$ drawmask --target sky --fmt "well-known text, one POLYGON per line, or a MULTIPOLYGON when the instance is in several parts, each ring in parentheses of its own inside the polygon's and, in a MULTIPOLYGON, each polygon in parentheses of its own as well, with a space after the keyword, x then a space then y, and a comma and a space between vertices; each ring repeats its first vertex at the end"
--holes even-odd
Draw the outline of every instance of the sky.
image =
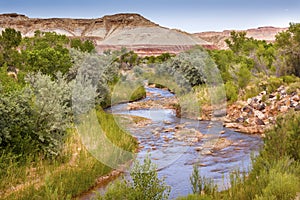
POLYGON ((138 13, 150 20, 165 27, 180 29, 192 33, 206 31, 241 30, 265 26, 288 27, 290 22, 296 23, 300 22, 300 0, 207 0, 0 0, 0 13, 15 13, 24 14, 29 17, 36 18, 49 18, 56 17, 79 18, 99 18, 105 15, 109 15, 119 13, 138 13))

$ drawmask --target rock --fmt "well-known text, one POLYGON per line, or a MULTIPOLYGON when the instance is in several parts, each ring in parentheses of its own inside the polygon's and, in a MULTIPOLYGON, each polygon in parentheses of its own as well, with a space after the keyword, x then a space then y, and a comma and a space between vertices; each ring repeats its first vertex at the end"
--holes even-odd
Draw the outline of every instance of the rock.
POLYGON ((256 118, 256 125, 265 125, 264 121, 258 118, 256 118))
POLYGON ((251 113, 252 112, 252 108, 248 106, 246 106, 242 108, 242 111, 247 113, 251 113))
POLYGON ((176 125, 175 128, 174 126, 175 130, 182 129, 186 126, 183 124, 178 124, 180 125, 176 125))
POLYGON ((242 123, 246 120, 242 117, 238 118, 234 121, 237 123, 242 123))
POLYGON ((248 98, 250 99, 247 99, 247 104, 250 105, 252 104, 252 98, 248 98))
POLYGON ((266 118, 264 114, 260 111, 259 110, 255 110, 254 112, 254 116, 262 120, 266 118))
POLYGON ((295 108, 299 103, 294 101, 291 101, 291 103, 290 107, 291 107, 295 108))
POLYGON ((298 102, 300 101, 300 99, 298 95, 295 95, 291 97, 291 100, 298 102))
POLYGON ((283 113, 288 111, 288 106, 281 106, 279 110, 280 112, 284 112, 283 113))
POLYGON ((166 132, 174 132, 174 129, 172 128, 167 128, 162 131, 166 132))
POLYGON ((256 108, 257 110, 261 111, 265 109, 266 107, 267 106, 263 103, 259 104, 258 104, 256 108))
POLYGON ((204 119, 201 117, 197 117, 198 122, 199 121, 202 121, 204 119))
POLYGON ((177 130, 175 131, 174 138, 180 141, 182 141, 182 140, 189 143, 194 143, 198 142, 203 138, 203 134, 201 132, 194 129, 182 128, 184 129, 177 130))
POLYGON ((277 96, 273 94, 269 94, 269 99, 272 99, 277 96))
POLYGON ((167 125, 170 125, 171 123, 171 122, 167 120, 163 120, 163 123, 167 125))
POLYGON ((267 92, 266 91, 262 91, 259 95, 261 95, 262 96, 267 94, 267 92))
POLYGON ((204 148, 200 147, 195 147, 196 152, 197 151, 200 151, 204 148))
POLYGON ((293 109, 296 111, 300 111, 300 104, 299 104, 293 109))
POLYGON ((220 150, 225 148, 231 145, 232 143, 233 142, 225 138, 219 138, 215 144, 213 146, 213 150, 220 150))
POLYGON ((219 134, 225 134, 227 132, 225 131, 220 131, 219 134))
POLYGON ((208 150, 205 150, 201 151, 201 155, 212 155, 212 151, 207 149, 208 150))

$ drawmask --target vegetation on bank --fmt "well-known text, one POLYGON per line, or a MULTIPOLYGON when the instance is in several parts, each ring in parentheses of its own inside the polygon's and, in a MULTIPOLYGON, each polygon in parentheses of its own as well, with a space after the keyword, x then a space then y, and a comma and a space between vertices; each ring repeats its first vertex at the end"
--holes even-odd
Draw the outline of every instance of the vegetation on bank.
POLYGON ((237 200, 241 199, 250 200, 277 199, 286 200, 295 199, 300 191, 300 147, 300 113, 291 112, 285 116, 278 117, 276 124, 273 129, 266 133, 266 137, 264 140, 264 146, 257 157, 253 159, 252 170, 247 174, 244 172, 237 171, 231 173, 230 180, 230 184, 226 190, 219 192, 214 184, 210 181, 205 180, 198 172, 197 167, 191 177, 192 187, 197 189, 193 190, 195 194, 180 198, 178 199, 202 199, 213 200, 220 199, 237 200))
MULTIPOLYGON (((95 46, 89 41, 83 41, 76 39, 70 39, 65 36, 54 33, 44 33, 37 31, 33 38, 22 38, 20 32, 10 29, 5 29, 0 37, 0 163, 0 199, 69 199, 91 188, 95 183, 96 179, 110 172, 112 169, 94 158, 83 145, 74 125, 77 119, 77 115, 83 115, 96 108, 98 120, 105 133, 112 143, 129 152, 135 152, 137 148, 137 141, 128 133, 118 127, 113 116, 105 113, 99 105, 105 104, 110 106, 111 102, 107 100, 111 94, 114 86, 121 77, 119 63, 114 61, 114 55, 99 55, 94 52, 95 46), (85 97, 89 97, 94 106, 89 105, 85 97)), ((136 90, 130 86, 133 91, 132 95, 126 97, 132 100, 139 99, 145 95, 145 89, 140 87, 136 90)), ((120 96, 121 90, 114 92, 120 96)), ((125 161, 132 158, 126 157, 125 161)))
MULTIPOLYGON (((146 95, 140 79, 147 79, 151 82, 167 86, 181 98, 181 106, 186 106, 187 112, 196 110, 195 103, 220 105, 226 101, 232 103, 252 97, 265 90, 267 96, 282 85, 288 86, 287 93, 299 93, 299 81, 300 24, 290 24, 290 28, 285 32, 277 34, 275 44, 244 37, 246 33, 232 32, 231 38, 227 40, 229 50, 212 50, 207 52, 199 47, 175 56, 167 53, 156 57, 139 57, 134 52, 123 49, 119 51, 107 51, 102 55, 96 54, 94 45, 89 41, 82 41, 78 39, 70 39, 65 36, 54 33, 43 33, 38 30, 32 38, 22 38, 20 32, 13 29, 5 29, 0 37, 0 180, 0 197, 7 199, 67 199, 75 196, 88 189, 95 183, 95 179, 111 170, 89 154, 80 141, 74 127, 78 115, 85 115, 96 106, 98 119, 108 136, 117 145, 133 153, 137 145, 136 141, 116 125, 112 116, 104 113, 101 108, 121 102, 139 99, 146 95)), ((273 130, 266 134, 265 148, 254 161, 252 170, 249 175, 237 172, 232 174, 230 189, 218 193, 212 182, 204 178, 195 170, 193 181, 194 191, 202 194, 190 196, 186 198, 219 199, 286 199, 295 196, 295 192, 299 192, 299 113, 292 113, 279 119, 273 130)), ((120 196, 126 190, 133 191, 129 194, 128 199, 144 198, 147 191, 158 199, 167 198, 168 189, 155 173, 142 175, 132 174, 133 182, 121 182, 108 191, 108 195, 98 198, 113 199, 115 194, 120 196)), ((144 165, 137 165, 136 169, 140 172, 144 170, 148 171, 155 168, 146 160, 144 165)))

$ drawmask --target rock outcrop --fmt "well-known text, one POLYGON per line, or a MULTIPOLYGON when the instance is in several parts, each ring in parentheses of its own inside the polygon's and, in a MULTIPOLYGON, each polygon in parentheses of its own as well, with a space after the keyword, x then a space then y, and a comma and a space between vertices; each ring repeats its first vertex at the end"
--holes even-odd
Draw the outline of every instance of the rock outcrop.
POLYGON ((273 93, 269 94, 265 91, 263 91, 258 95, 245 101, 239 101, 228 107, 225 121, 224 126, 228 128, 232 128, 238 131, 253 134, 260 133, 260 134, 270 127, 275 123, 276 117, 280 114, 285 113, 291 110, 299 111, 300 99, 300 89, 290 94, 287 93, 287 87, 281 86, 273 93))
POLYGON ((196 45, 200 45, 208 48, 212 48, 211 44, 188 33, 172 29, 162 27, 152 22, 138 14, 117 14, 95 19, 80 19, 58 18, 43 19, 33 18, 29 18, 25 15, 13 14, 2 14, 0 17, 0 31, 8 27, 13 28, 21 32, 23 36, 32 37, 37 29, 44 32, 55 32, 59 34, 64 34, 70 37, 78 37, 90 39, 94 41, 99 52, 109 49, 119 49, 125 47, 136 52, 141 55, 157 55, 166 52, 168 52, 176 54, 182 51, 187 50, 196 45))
MULTIPOLYGON (((263 40, 268 41, 266 42, 271 42, 275 41, 275 35, 279 33, 280 32, 285 31, 289 28, 266 27, 260 27, 255 29, 241 30, 234 30, 237 31, 244 31, 248 34, 245 35, 250 38, 253 37, 254 39, 263 40)), ((197 37, 207 41, 219 49, 226 49, 228 48, 225 42, 225 40, 229 38, 230 34, 233 30, 226 30, 222 32, 205 32, 195 33, 194 35, 197 37)))

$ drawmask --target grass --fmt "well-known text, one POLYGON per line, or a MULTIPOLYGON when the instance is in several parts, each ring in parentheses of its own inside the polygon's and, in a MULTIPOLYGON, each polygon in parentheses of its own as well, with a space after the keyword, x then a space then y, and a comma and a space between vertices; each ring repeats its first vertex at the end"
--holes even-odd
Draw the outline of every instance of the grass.
POLYGON ((102 107, 106 107, 126 102, 130 102, 134 101, 139 100, 146 97, 146 91, 143 85, 137 81, 127 81, 125 82, 119 82, 116 84, 110 86, 111 93, 112 94, 107 97, 102 105, 102 107))
MULTIPOLYGON (((70 199, 79 195, 83 192, 86 191, 95 185, 96 179, 110 172, 112 168, 102 163, 92 155, 92 152, 83 145, 81 133, 79 137, 79 135, 75 128, 70 131, 69 137, 64 149, 64 159, 59 159, 51 161, 44 160, 32 162, 32 159, 28 158, 27 162, 20 165, 20 164, 15 163, 12 157, 6 167, 7 172, 1 177, 0 190, 0 199, 10 200, 15 199, 70 199)), ((112 115, 108 114, 101 110, 96 111, 97 120, 100 122, 102 128, 111 142, 121 148, 130 152, 134 152, 137 147, 137 143, 133 137, 118 127, 112 115)), ((125 161, 132 158, 128 157, 122 157, 124 158, 118 161, 125 161)), ((4 155, 0 158, 4 161, 4 155)), ((6 158, 6 162, 10 159, 6 158)))

